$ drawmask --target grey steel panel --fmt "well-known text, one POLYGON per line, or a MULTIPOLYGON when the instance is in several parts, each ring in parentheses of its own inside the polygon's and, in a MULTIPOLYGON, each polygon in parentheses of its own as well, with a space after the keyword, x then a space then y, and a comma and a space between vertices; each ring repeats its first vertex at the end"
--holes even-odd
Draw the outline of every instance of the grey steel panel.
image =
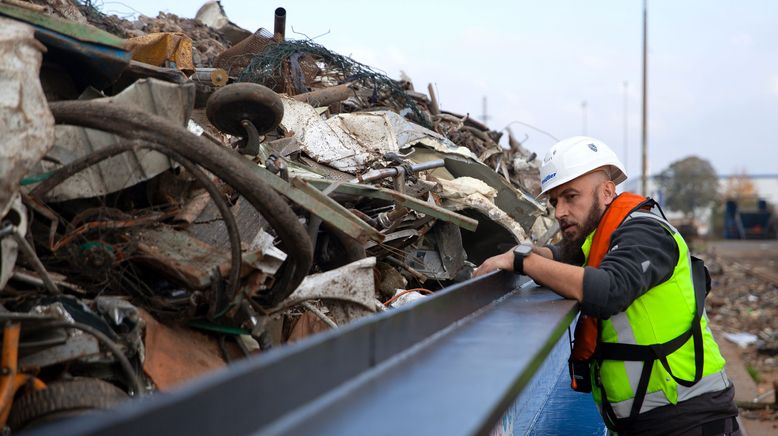
POLYGON ((535 288, 513 293, 491 306, 454 326, 435 339, 373 368, 354 382, 343 386, 269 429, 267 434, 302 435, 359 435, 438 434, 453 435, 488 434, 496 422, 532 376, 569 325, 575 314, 573 302, 563 300, 545 290, 535 288))

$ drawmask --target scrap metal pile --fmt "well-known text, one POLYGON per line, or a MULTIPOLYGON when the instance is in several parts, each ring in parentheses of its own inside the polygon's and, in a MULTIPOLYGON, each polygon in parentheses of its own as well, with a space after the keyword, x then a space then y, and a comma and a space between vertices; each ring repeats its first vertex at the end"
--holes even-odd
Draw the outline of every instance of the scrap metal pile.
POLYGON ((502 134, 469 117, 440 110, 435 95, 417 92, 409 80, 397 81, 309 40, 285 40, 285 10, 275 10, 274 33, 261 28, 252 34, 229 21, 217 1, 204 4, 195 20, 165 14, 132 22, 100 13, 89 1, 0 1, 0 122, 4 128, 0 150, 0 318, 4 320, 2 394, 0 421, 16 431, 64 411, 108 407, 128 397, 165 389, 247 355, 416 299, 469 277, 475 265, 519 242, 544 240, 554 233, 545 205, 538 203, 538 161, 511 136, 506 147, 499 145, 502 134))

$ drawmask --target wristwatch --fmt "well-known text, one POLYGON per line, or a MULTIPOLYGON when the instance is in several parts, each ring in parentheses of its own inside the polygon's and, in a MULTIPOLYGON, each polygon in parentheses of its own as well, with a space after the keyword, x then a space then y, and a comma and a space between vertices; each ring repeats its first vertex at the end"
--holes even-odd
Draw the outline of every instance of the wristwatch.
POLYGON ((513 250, 514 257, 513 262, 513 270, 515 274, 524 274, 524 270, 523 266, 525 257, 532 253, 533 246, 530 244, 521 244, 516 246, 513 250))

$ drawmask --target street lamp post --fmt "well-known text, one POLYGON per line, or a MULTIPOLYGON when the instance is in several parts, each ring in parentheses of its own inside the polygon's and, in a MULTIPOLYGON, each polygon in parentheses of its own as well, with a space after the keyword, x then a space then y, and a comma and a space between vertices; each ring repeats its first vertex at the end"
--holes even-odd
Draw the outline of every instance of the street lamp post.
POLYGON ((643 196, 647 195, 648 164, 647 159, 647 0, 644 0, 643 5, 643 66, 642 97, 642 169, 641 192, 643 196))
POLYGON ((624 91, 623 100, 623 137, 624 159, 625 171, 626 169, 628 174, 628 106, 628 90, 629 82, 625 80, 623 83, 623 93, 624 91))

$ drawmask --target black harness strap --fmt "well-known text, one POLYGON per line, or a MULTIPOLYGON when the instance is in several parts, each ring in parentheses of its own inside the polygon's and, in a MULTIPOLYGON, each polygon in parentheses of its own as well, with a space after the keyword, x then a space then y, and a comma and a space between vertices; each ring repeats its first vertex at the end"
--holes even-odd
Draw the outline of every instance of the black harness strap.
POLYGON ((707 294, 707 282, 706 271, 702 260, 692 256, 691 261, 692 275, 695 293, 695 299, 696 311, 691 330, 694 342, 695 362, 695 375, 693 380, 689 381, 678 378, 673 374, 665 356, 660 357, 660 361, 665 369, 677 383, 686 387, 690 387, 697 383, 702 377, 704 362, 704 353, 703 346, 701 320, 704 307, 704 301, 707 294))
POLYGON ((653 361, 643 362, 643 366, 630 414, 630 417, 636 417, 640 412, 646 394, 651 373, 653 366, 653 361))

